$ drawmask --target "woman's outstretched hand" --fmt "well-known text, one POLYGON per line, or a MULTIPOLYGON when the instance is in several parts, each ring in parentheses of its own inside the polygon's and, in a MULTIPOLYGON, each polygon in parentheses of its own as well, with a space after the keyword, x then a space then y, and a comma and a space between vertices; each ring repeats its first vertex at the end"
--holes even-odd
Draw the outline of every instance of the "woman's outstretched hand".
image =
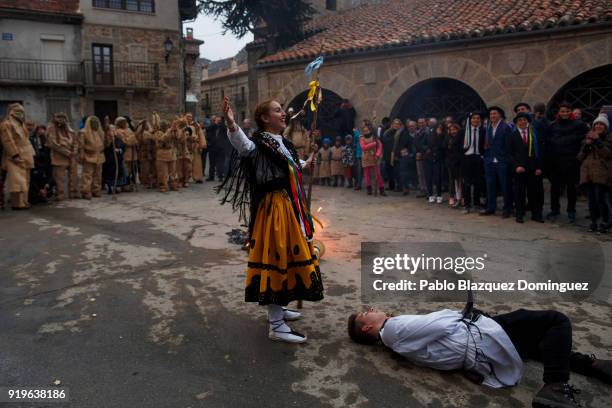
POLYGON ((235 129, 235 120, 233 111, 231 107, 230 100, 228 96, 224 96, 223 107, 223 111, 225 119, 227 126, 230 131, 234 131, 235 129))

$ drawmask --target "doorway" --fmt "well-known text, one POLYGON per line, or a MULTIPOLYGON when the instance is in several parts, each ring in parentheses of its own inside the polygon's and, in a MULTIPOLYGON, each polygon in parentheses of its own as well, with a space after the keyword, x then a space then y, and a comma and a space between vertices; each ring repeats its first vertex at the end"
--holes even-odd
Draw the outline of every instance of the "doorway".
POLYGON ((116 100, 94 100, 94 114, 103 122, 105 117, 108 116, 112 124, 117 117, 118 107, 116 100))

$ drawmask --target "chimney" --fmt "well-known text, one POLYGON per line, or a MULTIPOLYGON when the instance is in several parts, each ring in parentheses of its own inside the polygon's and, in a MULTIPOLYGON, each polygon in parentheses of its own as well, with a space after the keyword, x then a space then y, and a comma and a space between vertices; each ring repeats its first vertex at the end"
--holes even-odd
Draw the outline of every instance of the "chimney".
POLYGON ((201 79, 203 80, 208 79, 209 75, 209 73, 208 69, 209 65, 208 64, 204 64, 203 66, 202 64, 202 70, 201 79))
POLYGON ((233 57, 231 61, 231 71, 234 72, 238 70, 238 65, 235 57, 233 57))

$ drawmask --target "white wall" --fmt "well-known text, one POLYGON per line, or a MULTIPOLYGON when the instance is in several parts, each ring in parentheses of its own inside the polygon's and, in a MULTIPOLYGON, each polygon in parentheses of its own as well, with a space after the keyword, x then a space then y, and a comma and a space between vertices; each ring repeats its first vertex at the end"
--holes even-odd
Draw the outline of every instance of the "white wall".
POLYGON ((44 44, 43 40, 49 41, 53 43, 53 54, 55 54, 58 46, 62 49, 64 61, 79 61, 81 48, 80 39, 80 35, 81 25, 76 25, 47 23, 39 21, 34 21, 11 19, 1 19, 0 31, 3 33, 12 33, 13 37, 12 41, 0 40, 0 58, 23 59, 43 59, 45 55, 43 48, 44 44))

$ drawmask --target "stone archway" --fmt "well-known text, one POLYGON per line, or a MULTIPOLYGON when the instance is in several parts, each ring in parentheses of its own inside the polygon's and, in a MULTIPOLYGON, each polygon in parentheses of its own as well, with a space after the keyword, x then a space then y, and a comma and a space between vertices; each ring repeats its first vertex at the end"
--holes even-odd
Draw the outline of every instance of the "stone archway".
POLYGON ((554 62, 532 82, 523 99, 534 103, 551 101, 562 86, 568 83, 573 79, 590 70, 610 64, 612 60, 612 42, 606 39, 602 39, 585 45, 565 54, 554 62))
POLYGON ((547 110, 548 116, 552 118, 557 113, 560 102, 569 102, 573 108, 581 108, 583 115, 582 119, 589 123, 595 119, 604 105, 612 105, 612 63, 604 66, 587 71, 574 78, 560 88, 553 97, 547 104, 547 110))
MULTIPOLYGON (((354 99, 358 99, 358 96, 355 90, 355 86, 351 82, 351 81, 342 75, 330 70, 326 70, 324 66, 322 70, 320 83, 323 88, 333 92, 355 103, 354 99)), ((306 90, 308 79, 301 75, 297 75, 274 96, 274 98, 284 104, 287 104, 300 94, 306 90)))
POLYGON ((414 119, 433 117, 439 118, 450 116, 455 120, 460 122, 471 112, 484 112, 486 108, 485 102, 475 90, 464 83, 455 79, 443 78, 435 78, 422 81, 409 88, 397 101, 391 112, 391 117, 404 120, 408 118, 414 119))
MULTIPOLYGON (((318 107, 317 122, 317 127, 323 136, 335 138, 339 134, 334 116, 343 98, 342 96, 326 88, 322 88, 323 94, 322 104, 318 107)), ((286 109, 293 108, 296 113, 304 106, 304 104, 307 98, 308 90, 305 90, 296 96, 286 105, 286 109)), ((307 108, 306 114, 302 119, 302 124, 308 129, 310 129, 313 119, 313 113, 307 108)))
POLYGON ((382 97, 378 101, 374 110, 374 116, 381 117, 389 115, 397 103, 408 89, 425 80, 445 78, 457 80, 472 88, 482 99, 488 105, 497 105, 507 110, 513 108, 512 100, 498 80, 484 67, 469 59, 457 57, 437 57, 415 62, 404 67, 389 83, 381 93, 382 97))

